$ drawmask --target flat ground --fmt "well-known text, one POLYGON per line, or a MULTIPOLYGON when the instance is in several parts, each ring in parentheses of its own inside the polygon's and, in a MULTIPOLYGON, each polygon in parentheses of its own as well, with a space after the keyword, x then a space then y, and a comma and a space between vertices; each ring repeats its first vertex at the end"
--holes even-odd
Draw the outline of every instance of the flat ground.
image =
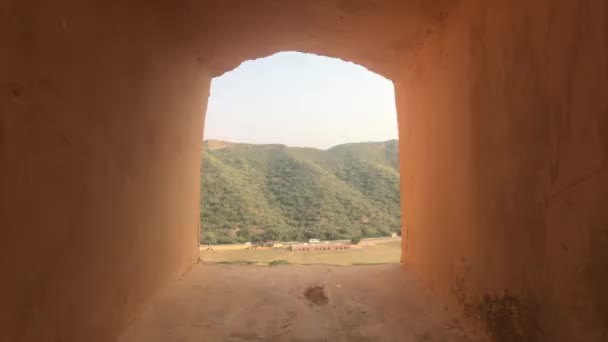
POLYGON ((401 255, 401 239, 396 239, 392 241, 382 242, 368 245, 354 246, 354 248, 346 250, 324 251, 293 252, 285 250, 275 250, 261 249, 251 250, 232 248, 217 248, 214 250, 207 250, 204 247, 200 252, 200 257, 203 262, 226 263, 253 263, 268 264, 274 261, 279 261, 291 264, 306 265, 320 264, 331 265, 371 265, 376 264, 399 263, 401 255))
POLYGON ((310 266, 282 265, 273 267, 252 265, 198 264, 174 287, 158 297, 147 312, 124 333, 118 342, 274 341, 469 341, 457 322, 448 320, 446 311, 432 299, 400 265, 352 266, 310 266))

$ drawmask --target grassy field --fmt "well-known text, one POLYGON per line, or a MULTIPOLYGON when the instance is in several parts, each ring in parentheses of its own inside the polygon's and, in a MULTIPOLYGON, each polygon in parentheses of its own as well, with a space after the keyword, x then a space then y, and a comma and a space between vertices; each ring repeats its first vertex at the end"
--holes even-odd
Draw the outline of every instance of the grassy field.
POLYGON ((209 251, 202 248, 200 255, 202 262, 218 263, 253 264, 258 264, 274 266, 284 264, 289 264, 310 265, 315 264, 338 265, 367 265, 378 264, 399 263, 401 255, 401 240, 377 243, 373 245, 363 246, 358 246, 348 250, 326 251, 293 252, 285 250, 256 250, 234 249, 226 249, 209 251))

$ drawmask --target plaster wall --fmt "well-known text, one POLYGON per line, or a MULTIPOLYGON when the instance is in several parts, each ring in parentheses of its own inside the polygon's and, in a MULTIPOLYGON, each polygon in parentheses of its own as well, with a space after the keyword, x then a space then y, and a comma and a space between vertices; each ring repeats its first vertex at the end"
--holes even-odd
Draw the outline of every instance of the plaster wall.
POLYGON ((156 292, 179 278, 198 258, 199 174, 202 122, 210 79, 198 63, 180 50, 155 20, 138 9, 101 3, 2 1, 0 5, 0 164, 0 271, 0 341, 111 341, 119 329, 136 317, 156 292))
POLYGON ((195 263, 198 243, 198 178, 202 125, 210 79, 235 67, 243 61, 285 50, 312 52, 355 62, 394 81, 399 115, 404 229, 404 265, 440 297, 455 316, 502 341, 605 340, 608 321, 607 279, 608 139, 608 7, 603 0, 510 1, 468 0, 405 1, 387 0, 279 1, 275 0, 141 1, 5 1, 0 6, 0 73, 3 87, 0 96, 0 221, 2 229, 0 268, 5 276, 0 293, 0 328, 9 341, 107 341, 142 312, 151 298, 195 263))
POLYGON ((606 140, 608 129, 608 9, 605 1, 465 1, 448 16, 443 30, 429 39, 406 63, 404 77, 396 80, 397 104, 399 113, 404 231, 404 266, 412 271, 443 299, 449 309, 463 314, 466 321, 501 341, 604 341, 608 336, 607 276, 608 262, 608 152, 606 140))

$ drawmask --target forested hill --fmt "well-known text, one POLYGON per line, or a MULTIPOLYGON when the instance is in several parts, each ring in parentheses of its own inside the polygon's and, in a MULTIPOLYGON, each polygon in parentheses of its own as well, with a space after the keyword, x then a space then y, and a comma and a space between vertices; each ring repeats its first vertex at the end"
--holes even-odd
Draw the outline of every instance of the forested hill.
POLYGON ((396 140, 377 143, 359 143, 339 145, 327 150, 308 148, 287 147, 282 145, 253 145, 210 140, 204 143, 201 173, 201 239, 203 243, 224 243, 275 240, 288 241, 297 240, 304 241, 310 238, 329 239, 344 239, 383 236, 400 231, 400 203, 398 161, 398 145, 396 140))

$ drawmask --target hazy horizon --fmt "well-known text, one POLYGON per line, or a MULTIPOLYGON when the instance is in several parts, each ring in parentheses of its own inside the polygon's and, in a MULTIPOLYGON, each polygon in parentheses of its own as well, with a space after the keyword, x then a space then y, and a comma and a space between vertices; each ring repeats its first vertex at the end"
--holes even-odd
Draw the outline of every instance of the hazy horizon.
POLYGON ((333 58, 294 52, 282 52, 265 58, 246 62, 232 71, 213 79, 205 124, 204 140, 219 140, 229 142, 255 144, 278 144, 296 147, 310 147, 323 149, 342 144, 364 142, 380 142, 397 139, 397 128, 394 90, 392 82, 358 65, 333 58))
POLYGON ((235 141, 218 139, 210 138, 203 138, 203 142, 215 141, 232 144, 258 145, 282 145, 287 147, 306 148, 311 148, 315 149, 324 150, 330 149, 337 146, 353 144, 357 144, 378 143, 378 144, 385 143, 391 141, 398 141, 398 138, 384 140, 378 141, 358 141, 341 143, 323 148, 307 146, 295 146, 282 143, 255 143, 235 141))

